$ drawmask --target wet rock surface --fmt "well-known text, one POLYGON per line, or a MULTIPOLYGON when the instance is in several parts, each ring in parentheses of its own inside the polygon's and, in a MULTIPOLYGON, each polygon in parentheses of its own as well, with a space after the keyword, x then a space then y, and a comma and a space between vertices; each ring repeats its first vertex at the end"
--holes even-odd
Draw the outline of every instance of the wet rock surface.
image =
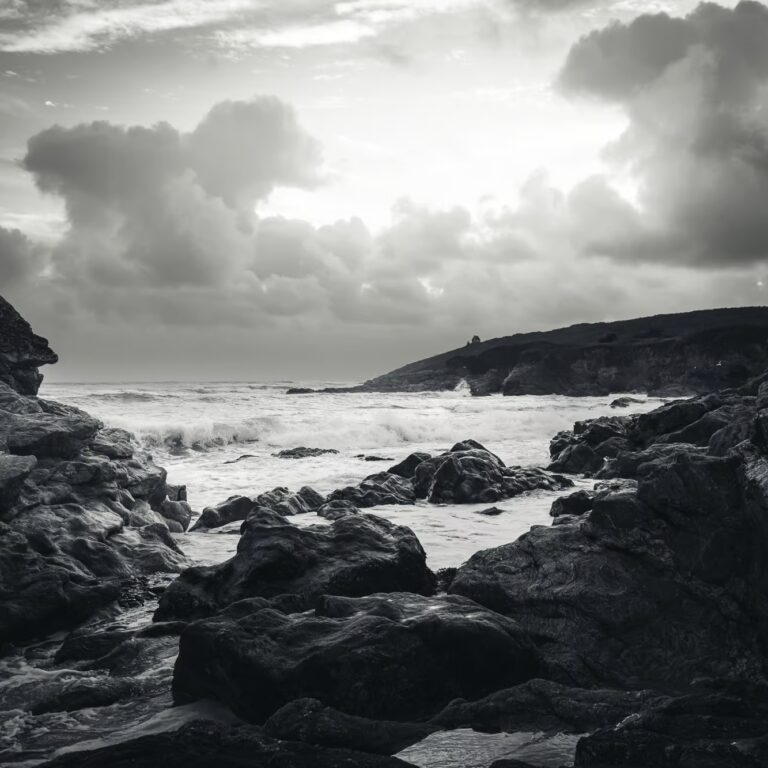
POLYGON ((179 657, 174 673, 174 698, 179 704, 206 697, 220 698, 243 718, 260 724, 289 701, 298 698, 318 698, 325 704, 346 713, 374 719, 408 721, 433 715, 455 697, 478 698, 501 686, 512 685, 537 676, 541 668, 539 654, 528 635, 512 620, 458 597, 424 597, 412 594, 395 593, 356 598, 324 596, 312 612, 288 615, 269 609, 231 616, 226 609, 215 617, 190 624, 181 636, 179 657))
POLYGON ((138 579, 160 572, 178 572, 187 562, 171 536, 162 504, 169 498, 165 471, 134 446, 130 435, 122 430, 105 429, 99 421, 79 409, 34 397, 41 379, 35 366, 57 361, 44 339, 37 337, 4 300, 0 299, 0 643, 27 639, 73 626, 90 616, 101 607, 131 592, 138 579))
POLYGON ((231 603, 250 597, 272 597, 286 592, 312 598, 325 594, 358 596, 385 591, 409 591, 421 594, 431 594, 435 585, 434 575, 426 566, 426 556, 418 540, 411 530, 370 514, 346 514, 329 525, 296 527, 281 515, 263 507, 256 507, 245 523, 236 556, 217 566, 190 568, 171 584, 160 599, 156 618, 189 620, 206 616, 231 603))

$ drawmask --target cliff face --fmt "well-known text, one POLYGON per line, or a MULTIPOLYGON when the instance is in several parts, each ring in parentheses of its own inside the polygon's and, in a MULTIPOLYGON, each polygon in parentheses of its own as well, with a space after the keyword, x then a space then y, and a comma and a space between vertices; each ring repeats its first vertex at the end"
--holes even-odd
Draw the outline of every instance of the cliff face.
POLYGON ((43 377, 36 368, 41 365, 57 363, 58 356, 51 350, 46 339, 34 334, 28 322, 4 299, 0 296, 0 380, 21 394, 28 395, 36 395, 43 377))
POLYGON ((170 533, 183 531, 191 516, 183 488, 166 485, 166 472, 136 446, 131 435, 123 430, 106 428, 101 422, 77 408, 35 397, 42 378, 36 366, 56 362, 57 356, 10 304, 0 297, 0 645, 46 635, 85 620, 96 611, 130 593, 137 599, 149 599, 148 579, 162 573, 177 572, 186 562, 170 533))
POLYGON ((452 389, 465 379, 475 395, 502 393, 507 395, 558 394, 575 396, 602 395, 612 392, 631 391, 662 395, 696 394, 741 385, 768 367, 768 307, 708 310, 607 323, 583 324, 546 332, 520 334, 476 344, 414 363, 366 382, 361 389, 372 391, 423 391, 452 389))

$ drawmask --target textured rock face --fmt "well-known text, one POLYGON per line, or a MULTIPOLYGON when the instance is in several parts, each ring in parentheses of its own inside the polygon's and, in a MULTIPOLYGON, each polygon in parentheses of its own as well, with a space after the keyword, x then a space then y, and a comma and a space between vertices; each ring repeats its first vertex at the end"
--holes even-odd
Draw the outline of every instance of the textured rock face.
POLYGON ((637 488, 621 485, 556 503, 555 510, 565 509, 567 515, 552 529, 536 528, 516 542, 474 555, 458 572, 449 589, 519 619, 526 629, 549 644, 548 655, 569 680, 625 686, 684 686, 697 677, 763 676, 768 668, 768 515, 768 462, 758 428, 763 411, 759 394, 767 385, 756 383, 745 391, 673 403, 629 421, 602 420, 577 426, 572 444, 586 446, 622 429, 630 444, 644 449, 621 451, 598 472, 598 476, 637 478, 637 488), (707 454, 707 444, 723 446, 717 435, 722 432, 753 435, 731 447, 725 456, 707 454), (713 431, 695 426, 726 407, 731 422, 713 431), (657 442, 669 434, 686 435, 697 443, 657 442), (747 423, 733 431, 740 419, 747 423))
POLYGON ((328 496, 328 501, 348 501, 360 508, 365 508, 383 505, 413 504, 416 499, 411 481, 398 475, 391 474, 387 472, 381 472, 365 478, 358 486, 352 486, 334 491, 328 496))
POLYGON ((24 394, 37 388, 39 381, 34 365, 57 360, 43 339, 37 338, 6 302, 0 299, 0 643, 22 640, 73 626, 135 586, 137 581, 153 573, 179 571, 186 561, 170 535, 162 505, 168 494, 165 471, 135 449, 130 435, 122 430, 105 429, 100 422, 79 409, 24 394))
POLYGON ((24 395, 36 395, 43 377, 37 370, 38 366, 56 363, 59 357, 49 348, 47 340, 34 334, 30 326, 6 300, 0 296, 0 380, 14 390, 24 395))
POLYGON ((498 688, 513 685, 536 676, 540 668, 540 656, 526 633, 513 621, 457 597, 427 597, 396 593, 358 598, 322 597, 313 612, 287 615, 266 608, 243 614, 236 605, 214 617, 190 624, 181 636, 179 657, 174 673, 174 698, 179 704, 210 696, 223 701, 248 721, 262 722, 291 699, 311 697, 343 712, 369 718, 407 721, 432 715, 456 697, 477 698, 498 688))
POLYGON ((421 594, 431 594, 435 585, 434 575, 426 566, 425 552, 411 530, 372 515, 345 515, 330 524, 297 528, 276 512, 260 507, 250 514, 245 524, 236 555, 221 565, 190 568, 168 587, 161 598, 156 619, 193 619, 209 615, 229 604, 249 597, 272 597, 283 594, 294 594, 310 598, 326 594, 358 596, 379 592, 410 591, 421 594))

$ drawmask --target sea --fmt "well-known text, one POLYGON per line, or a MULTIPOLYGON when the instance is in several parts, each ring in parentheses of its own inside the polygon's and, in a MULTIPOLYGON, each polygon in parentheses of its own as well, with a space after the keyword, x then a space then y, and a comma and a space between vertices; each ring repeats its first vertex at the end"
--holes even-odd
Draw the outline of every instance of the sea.
MULTIPOLYGON (((548 465, 550 438, 580 420, 630 411, 611 409, 610 402, 623 393, 602 397, 574 398, 561 396, 473 397, 464 383, 454 391, 417 393, 326 393, 287 395, 289 387, 347 387, 350 382, 275 382, 43 383, 39 396, 80 407, 109 425, 131 430, 140 446, 168 471, 168 482, 186 485, 189 502, 196 513, 233 495, 255 496, 280 485, 294 491, 307 484, 322 493, 354 484, 418 451, 436 454, 469 437, 480 442, 509 465, 548 465), (281 458, 275 454, 296 447, 331 449, 336 452, 302 459, 281 458)), ((64 667, 53 662, 53 655, 63 636, 52 636, 0 658, 0 765, 33 766, 54 755, 162 730, 186 720, 202 717, 226 720, 230 715, 212 701, 171 709, 169 690, 175 653, 175 638, 136 668, 142 692, 129 699, 95 709, 33 714, 28 701, 46 691, 63 691, 82 684, 102 685, 111 671, 64 667)), ((365 510, 411 528, 421 541, 432 570, 461 565, 476 551, 513 541, 536 525, 550 525, 549 509, 556 493, 535 492, 496 504, 504 512, 494 517, 477 514, 487 505, 434 505, 386 506, 365 510)), ((483 734, 462 730, 433 735, 399 755, 420 768, 484 768, 500 758, 522 759, 545 768, 570 764, 577 737, 560 734, 483 734)), ((176 539, 193 564, 215 564, 234 555, 239 523, 211 532, 178 534, 176 539)), ((133 629, 149 622, 155 605, 146 605, 96 619, 95 626, 133 629)), ((641 398, 630 412, 644 412, 660 405, 658 398, 641 398)), ((327 525, 314 514, 291 518, 296 525, 327 525)), ((122 677, 131 677, 132 669, 121 669, 122 677)), ((579 488, 591 485, 576 479, 579 488)))

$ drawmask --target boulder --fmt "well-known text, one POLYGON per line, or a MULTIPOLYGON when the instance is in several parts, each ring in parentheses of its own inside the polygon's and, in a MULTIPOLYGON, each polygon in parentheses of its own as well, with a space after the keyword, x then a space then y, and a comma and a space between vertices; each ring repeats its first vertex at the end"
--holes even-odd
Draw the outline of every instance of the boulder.
POLYGON ((318 599, 314 612, 286 615, 267 608, 232 618, 226 609, 216 616, 190 624, 182 634, 173 683, 174 701, 180 705, 202 698, 217 698, 247 721, 261 723, 292 699, 309 697, 348 714, 380 720, 414 721, 434 714, 456 697, 473 699, 535 677, 541 668, 541 657, 527 634, 514 621, 458 597, 425 597, 412 594, 390 593, 358 598, 327 596, 318 599))
POLYGON ((360 514, 360 511, 352 502, 344 500, 336 500, 327 502, 319 507, 316 512, 317 515, 330 521, 334 521, 348 515, 353 515, 360 514))
POLYGON ((636 404, 641 404, 643 400, 636 398, 627 396, 623 396, 615 399, 610 403, 610 408, 626 408, 636 404))
POLYGON ((193 619, 209 615, 225 605, 250 597, 268 597, 288 593, 314 598, 324 594, 360 596, 377 592, 409 591, 429 595, 435 588, 434 574, 425 565, 426 557, 420 543, 411 530, 370 514, 346 515, 328 525, 297 527, 277 513, 265 508, 257 508, 246 521, 236 555, 221 565, 191 567, 168 587, 160 599, 155 619, 193 619))
POLYGON ((257 506, 249 497, 234 495, 212 507, 205 507, 200 516, 191 529, 192 531, 216 528, 235 521, 245 520, 249 512, 257 506))
POLYGON ((311 448, 305 447, 297 447, 290 449, 284 449, 272 455, 278 458, 289 459, 298 459, 315 457, 327 454, 338 454, 339 451, 335 449, 311 448))

